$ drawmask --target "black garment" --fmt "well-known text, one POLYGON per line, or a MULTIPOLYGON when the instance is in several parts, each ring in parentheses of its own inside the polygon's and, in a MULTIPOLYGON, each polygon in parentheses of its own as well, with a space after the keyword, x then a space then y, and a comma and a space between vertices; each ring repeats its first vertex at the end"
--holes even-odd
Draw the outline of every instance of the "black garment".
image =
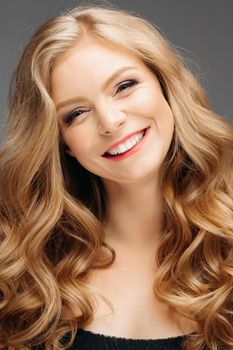
POLYGON ((182 336, 172 337, 164 339, 133 339, 117 337, 94 333, 90 331, 81 328, 77 330, 76 337, 70 350, 182 350, 182 342, 185 340, 186 336, 182 336))

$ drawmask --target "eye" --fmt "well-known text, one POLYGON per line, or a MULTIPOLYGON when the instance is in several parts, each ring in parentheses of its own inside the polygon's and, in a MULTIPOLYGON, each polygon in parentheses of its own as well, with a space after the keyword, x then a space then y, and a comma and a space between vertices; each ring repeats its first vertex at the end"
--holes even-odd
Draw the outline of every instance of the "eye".
POLYGON ((132 80, 125 81, 121 84, 119 85, 117 90, 116 93, 120 92, 127 89, 128 88, 137 84, 138 82, 138 81, 134 79, 130 79, 132 80))
POLYGON ((82 115, 83 113, 89 111, 87 110, 75 110, 71 111, 68 115, 65 116, 64 121, 65 124, 70 125, 75 119, 80 117, 81 113, 82 115))
MULTIPOLYGON (((90 110, 81 110, 77 109, 72 111, 67 115, 65 116, 64 121, 65 124, 68 125, 72 124, 72 123, 75 119, 81 117, 79 116, 85 112, 87 112, 90 110)), ((130 80, 125 81, 118 86, 116 93, 118 93, 127 89, 137 84, 138 82, 138 81, 134 79, 130 79, 130 80)))

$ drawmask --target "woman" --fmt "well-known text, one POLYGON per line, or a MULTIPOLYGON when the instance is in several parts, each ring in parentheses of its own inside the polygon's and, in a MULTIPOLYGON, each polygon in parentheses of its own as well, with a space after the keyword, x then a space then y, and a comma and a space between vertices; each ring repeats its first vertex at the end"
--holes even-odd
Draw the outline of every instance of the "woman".
POLYGON ((232 307, 233 181, 232 171, 233 155, 233 127, 210 109, 205 92, 174 49, 152 24, 137 15, 113 7, 88 5, 79 7, 50 20, 40 28, 26 47, 13 79, 10 97, 8 138, 1 152, 1 263, 0 267, 1 295, 1 348, 8 349, 85 349, 211 349, 231 349, 233 345, 232 307))

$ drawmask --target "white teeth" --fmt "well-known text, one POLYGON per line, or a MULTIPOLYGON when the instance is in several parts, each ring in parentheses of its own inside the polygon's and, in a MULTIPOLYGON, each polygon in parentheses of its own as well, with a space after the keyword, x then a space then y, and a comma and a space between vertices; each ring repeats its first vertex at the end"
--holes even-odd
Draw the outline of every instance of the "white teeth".
POLYGON ((140 142, 140 141, 143 137, 144 136, 144 132, 140 132, 136 135, 135 135, 124 143, 119 145, 118 147, 114 148, 107 152, 108 153, 111 155, 115 155, 123 153, 135 146, 136 144, 140 142))

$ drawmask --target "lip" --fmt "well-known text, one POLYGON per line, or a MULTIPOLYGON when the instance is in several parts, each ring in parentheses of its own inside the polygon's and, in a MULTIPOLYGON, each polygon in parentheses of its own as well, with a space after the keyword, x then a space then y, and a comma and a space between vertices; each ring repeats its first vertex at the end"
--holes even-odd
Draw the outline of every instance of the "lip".
POLYGON ((144 128, 129 134, 117 142, 108 147, 108 149, 101 155, 104 156, 106 152, 108 152, 113 148, 117 147, 118 145, 123 143, 127 141, 128 139, 137 134, 149 128, 147 127, 144 128))
POLYGON ((104 157, 109 160, 114 161, 120 161, 125 159, 131 156, 140 150, 146 142, 148 135, 150 131, 150 127, 145 128, 147 129, 142 129, 146 131, 144 136, 139 143, 137 143, 134 147, 127 151, 121 154, 115 156, 111 156, 107 154, 104 154, 104 157))

